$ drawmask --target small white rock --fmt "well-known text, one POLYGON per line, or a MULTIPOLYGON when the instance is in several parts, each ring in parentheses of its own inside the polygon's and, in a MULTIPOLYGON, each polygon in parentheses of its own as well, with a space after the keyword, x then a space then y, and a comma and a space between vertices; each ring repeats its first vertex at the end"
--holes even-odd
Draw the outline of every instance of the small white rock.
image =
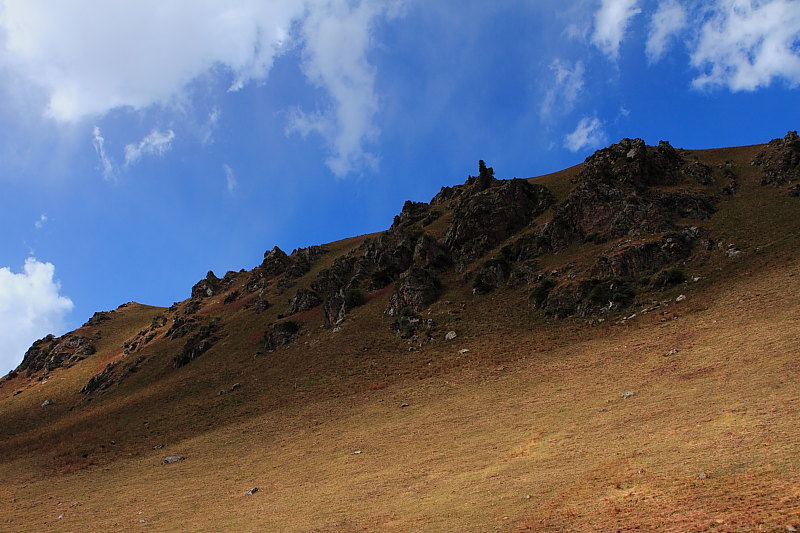
POLYGON ((684 294, 680 294, 675 300, 677 302, 685 301, 686 297, 684 294))
POLYGON ((449 331, 445 336, 445 340, 449 340, 448 341, 455 339, 457 336, 457 335, 455 331, 449 331))
POLYGON ((467 349, 461 349, 460 351, 459 349, 459 354, 465 354, 469 352, 471 350, 467 349))

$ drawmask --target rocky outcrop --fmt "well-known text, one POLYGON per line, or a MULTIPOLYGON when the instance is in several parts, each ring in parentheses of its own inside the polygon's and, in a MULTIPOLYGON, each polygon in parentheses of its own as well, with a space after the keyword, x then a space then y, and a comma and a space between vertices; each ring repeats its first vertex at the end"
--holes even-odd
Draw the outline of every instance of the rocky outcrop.
POLYGON ((284 273, 288 267, 290 263, 289 257, 278 246, 274 246, 272 249, 264 253, 264 258, 262 263, 260 266, 261 271, 268 277, 274 277, 284 273))
POLYGON ((217 334, 220 328, 218 319, 213 319, 199 328, 196 333, 187 339, 180 353, 173 358, 173 363, 176 368, 182 367, 198 357, 210 349, 221 337, 217 334))
POLYGON ((140 356, 132 359, 117 361, 113 361, 107 364, 103 371, 91 377, 85 385, 81 388, 80 392, 86 395, 90 395, 107 389, 122 382, 125 378, 138 371, 141 364, 145 361, 144 357, 140 356))
POLYGON ((635 286, 629 281, 613 278, 598 279, 598 277, 586 280, 573 282, 568 282, 549 288, 546 294, 541 300, 538 306, 543 309, 547 315, 559 318, 570 316, 578 316, 583 317, 617 311, 627 307, 634 302, 636 294, 635 286))
POLYGON ((660 237, 640 242, 632 243, 625 241, 614 246, 599 257, 589 271, 590 276, 596 278, 632 278, 641 274, 654 272, 667 265, 673 265, 690 257, 694 243, 701 234, 700 230, 696 227, 690 227, 678 232, 673 232, 660 237))
POLYGON ((319 305, 323 302, 319 295, 314 291, 307 289, 298 289, 294 296, 290 301, 288 314, 291 315, 310 310, 319 305))
POLYGON ((222 281, 215 275, 213 271, 208 271, 206 278, 200 281, 193 286, 191 292, 191 297, 195 299, 204 299, 213 296, 219 289, 222 281))
POLYGON ((675 228, 674 219, 679 217, 701 219, 710 217, 716 210, 716 198, 681 192, 666 192, 653 187, 663 185, 677 185, 683 178, 683 159, 669 144, 662 141, 657 147, 648 147, 639 139, 624 139, 619 143, 598 151, 587 159, 578 177, 578 184, 556 211, 551 221, 538 234, 547 251, 557 251, 577 242, 601 242, 625 236, 643 236, 668 232, 675 228))
POLYGON ((287 320, 288 321, 279 322, 273 325, 264 335, 264 343, 266 351, 273 351, 281 347, 289 344, 300 329, 300 324, 296 322, 287 320))
POLYGON ((163 315, 159 314, 152 319, 150 326, 140 331, 132 338, 123 343, 123 348, 126 355, 138 351, 154 339, 158 335, 157 330, 165 326, 167 322, 167 318, 163 315))
POLYGON ((86 323, 84 323, 82 327, 91 327, 98 326, 107 321, 110 320, 112 315, 115 311, 100 311, 94 313, 86 323))
POLYGON ((785 185, 800 180, 800 139, 796 131, 790 131, 781 139, 774 139, 769 142, 766 149, 758 153, 752 161, 751 165, 761 167, 763 173, 761 181, 761 185, 785 185))
POLYGON ((34 342, 32 346, 27 350, 20 365, 14 370, 18 373, 25 372, 28 377, 39 371, 49 372, 59 368, 69 368, 86 357, 95 353, 96 349, 91 338, 70 333, 56 339, 52 334, 34 342))
POLYGON ((473 294, 481 295, 486 294, 506 284, 511 276, 512 268, 508 261, 504 259, 493 259, 483 263, 475 275, 473 283, 473 294))
POLYGON ((466 264, 474 261, 521 229, 529 225, 533 219, 549 208, 555 202, 552 194, 543 186, 530 184, 526 180, 515 179, 504 181, 492 181, 488 187, 473 194, 463 194, 454 211, 453 217, 444 238, 444 245, 451 253, 456 260, 458 269, 463 270, 466 264))
POLYGON ((440 280, 428 270, 414 266, 397 281, 385 312, 390 316, 398 315, 402 309, 407 308, 417 312, 427 307, 434 302, 439 296, 442 288, 440 280))

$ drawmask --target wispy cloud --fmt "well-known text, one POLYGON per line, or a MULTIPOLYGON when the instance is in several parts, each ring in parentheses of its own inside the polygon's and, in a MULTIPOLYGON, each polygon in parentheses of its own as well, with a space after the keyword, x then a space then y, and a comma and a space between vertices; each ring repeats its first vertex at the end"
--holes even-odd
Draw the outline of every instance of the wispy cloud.
POLYGON ((541 117, 546 120, 559 113, 566 113, 572 110, 584 85, 584 65, 582 61, 577 61, 572 65, 560 59, 554 59, 550 65, 550 69, 553 74, 553 78, 541 104, 541 117))
POLYGON ((565 136, 564 141, 564 146, 571 151, 576 152, 585 148, 593 148, 598 147, 606 141, 606 134, 603 128, 602 122, 596 117, 584 117, 579 122, 574 130, 565 136))
POLYGON ((60 294, 61 288, 59 282, 54 279, 55 268, 53 264, 39 261, 32 256, 25 261, 22 273, 14 273, 7 267, 0 268, 0 322, 3 326, 0 330, 0 373, 4 373, 16 367, 21 361, 25 351, 33 341, 49 333, 59 333, 63 327, 65 317, 73 308, 73 302, 68 298, 60 294))
POLYGON ((768 86, 776 79, 782 79, 792 87, 800 86, 800 4, 795 0, 778 0, 755 2, 747 2, 740 0, 719 0, 711 11, 711 18, 702 25, 697 43, 691 54, 691 64, 703 72, 692 81, 695 88, 704 89, 723 86, 733 91, 749 91, 768 86))
MULTIPOLYGON (((320 103, 322 120, 314 121, 312 130, 321 135, 329 150, 328 165, 335 174, 341 175, 374 165, 378 158, 368 150, 379 134, 374 120, 380 106, 375 87, 375 69, 368 59, 368 52, 373 46, 373 26, 379 18, 397 16, 406 0, 239 0, 235 2, 158 2, 158 16, 152 16, 152 3, 75 0, 68 2, 15 2, 0 0, 0 27, 6 48, 0 60, 16 78, 36 85, 45 92, 47 103, 46 114, 60 122, 77 122, 88 118, 96 120, 113 110, 179 106, 187 100, 190 84, 204 76, 230 78, 230 91, 237 91, 253 81, 266 81, 275 59, 290 50, 300 51, 307 82, 321 89, 326 101, 320 103)), ((220 115, 218 109, 210 114, 207 126, 199 135, 200 143, 213 143, 213 128, 220 115)), ((147 147, 133 145, 129 153, 126 147, 126 165, 135 161, 147 147)), ((101 154, 105 177, 113 176, 113 169, 101 154)))
POLYGON ((223 164, 223 168, 226 180, 227 191, 232 194, 238 187, 238 182, 234 172, 230 166, 226 164, 223 164))
POLYGON ((46 214, 42 214, 39 218, 34 224, 34 226, 36 230, 40 230, 48 220, 48 218, 46 214))
POLYGON ((638 0, 602 0, 601 6, 595 14, 594 31, 591 37, 592 43, 611 59, 616 59, 619 55, 619 48, 632 17, 642 12, 638 7, 638 0))
POLYGON ((209 113, 205 123, 200 127, 199 134, 202 145, 207 146, 214 143, 214 135, 223 111, 217 106, 214 106, 209 113))
POLYGON ((172 148, 172 141, 176 137, 172 129, 162 132, 154 130, 140 141, 138 144, 129 144, 125 146, 125 161, 124 163, 126 167, 136 163, 144 155, 154 155, 159 156, 164 154, 172 148))
POLYGON ((113 180, 116 176, 116 171, 112 159, 106 154, 105 147, 105 139, 102 135, 99 126, 94 126, 93 131, 93 145, 100 160, 102 176, 107 180, 113 180))
POLYGON ((652 17, 650 27, 650 31, 645 49, 648 60, 652 63, 658 62, 663 56, 667 50, 671 41, 688 25, 686 9, 676 0, 667 0, 659 3, 659 7, 652 17))

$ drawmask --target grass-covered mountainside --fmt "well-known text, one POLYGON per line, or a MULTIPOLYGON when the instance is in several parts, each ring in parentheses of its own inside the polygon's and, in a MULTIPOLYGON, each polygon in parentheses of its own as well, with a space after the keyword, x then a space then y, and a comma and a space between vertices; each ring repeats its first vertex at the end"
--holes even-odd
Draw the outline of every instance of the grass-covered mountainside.
POLYGON ((166 309, 131 303, 94 315, 84 326, 59 338, 49 336, 33 344, 20 366, 0 383, 0 531, 634 531, 778 531, 800 527, 800 200, 800 142, 793 132, 766 145, 708 150, 685 150, 626 139, 559 173, 525 180, 499 180, 484 163, 463 185, 443 188, 429 203, 407 202, 387 231, 286 253, 274 247, 254 270, 207 276, 191 288, 191 297, 166 309))

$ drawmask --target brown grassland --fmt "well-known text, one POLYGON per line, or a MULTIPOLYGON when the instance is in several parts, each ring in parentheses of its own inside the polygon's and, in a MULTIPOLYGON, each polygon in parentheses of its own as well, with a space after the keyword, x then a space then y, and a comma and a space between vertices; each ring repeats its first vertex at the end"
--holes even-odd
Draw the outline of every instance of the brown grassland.
MULTIPOLYGON (((259 315, 237 306, 210 305, 200 312, 223 316, 226 335, 217 345, 187 366, 176 370, 169 361, 178 346, 160 338, 146 348, 152 359, 128 379, 88 401, 78 390, 108 362, 123 357, 121 345, 164 309, 132 303, 103 325, 97 353, 69 369, 54 371, 45 382, 19 377, 0 387, 0 531, 149 531, 414 532, 555 531, 782 531, 800 526, 800 202, 760 184, 748 163, 758 147, 693 151, 711 166, 732 158, 740 172, 739 189, 704 226, 743 251, 732 258, 719 254, 686 269, 697 281, 647 296, 625 315, 592 326, 584 319, 551 320, 529 306, 523 292, 504 288, 485 296, 473 296, 470 285, 454 282, 427 312, 438 321, 435 340, 414 352, 390 331, 391 318, 382 314, 390 293, 381 290, 354 311, 337 333, 323 327, 321 308, 305 312, 300 338, 286 348, 258 355, 263 331, 286 306, 278 305, 259 315), (166 455, 185 455, 186 461, 162 466, 166 455), (642 314, 651 299, 670 303, 642 314), (228 394, 216 394, 236 382, 242 387, 228 394), (452 341, 443 338, 450 329, 459 335, 452 341)), ((331 250, 297 286, 308 286, 315 272, 362 241, 358 237, 329 245, 331 250)), ((576 167, 538 179, 563 199, 576 167)), ((552 261, 579 260, 589 246, 565 252, 552 261)), ((447 216, 434 223, 431 231, 443 231, 447 216)))

